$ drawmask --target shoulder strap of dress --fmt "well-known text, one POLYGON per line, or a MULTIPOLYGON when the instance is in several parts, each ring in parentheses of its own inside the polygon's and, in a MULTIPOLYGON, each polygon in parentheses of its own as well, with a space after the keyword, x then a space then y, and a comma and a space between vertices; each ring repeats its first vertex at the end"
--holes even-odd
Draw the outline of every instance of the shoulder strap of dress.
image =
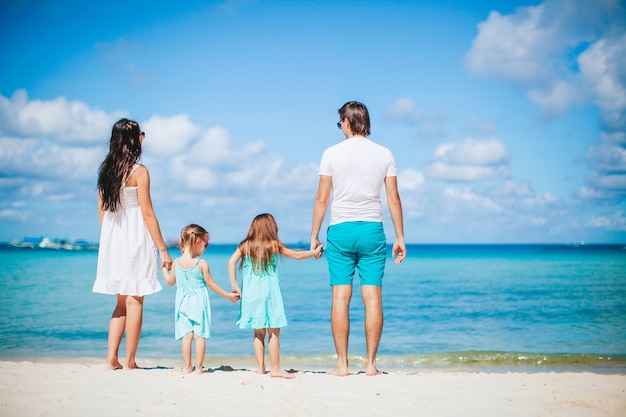
POLYGON ((125 186, 136 170, 140 165, 141 164, 135 164, 126 178, 123 184, 125 186))

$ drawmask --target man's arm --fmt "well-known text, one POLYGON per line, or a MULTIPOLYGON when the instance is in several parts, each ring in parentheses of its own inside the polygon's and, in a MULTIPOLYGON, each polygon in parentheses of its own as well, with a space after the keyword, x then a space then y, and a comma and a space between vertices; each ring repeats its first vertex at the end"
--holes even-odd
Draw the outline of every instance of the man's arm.
POLYGON ((385 178, 385 185, 387 200, 391 218, 394 226, 395 236, 395 240, 392 251, 392 258, 395 258, 395 263, 398 264, 402 262, 406 255, 406 250, 404 238, 402 205, 397 186, 397 176, 389 176, 385 178))

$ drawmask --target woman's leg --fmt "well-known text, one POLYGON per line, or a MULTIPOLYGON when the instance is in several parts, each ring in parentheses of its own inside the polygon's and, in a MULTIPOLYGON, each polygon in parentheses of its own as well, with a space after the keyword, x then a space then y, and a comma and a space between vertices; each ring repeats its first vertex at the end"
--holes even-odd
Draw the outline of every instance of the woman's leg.
POLYGON ((193 332, 190 332, 184 336, 182 340, 182 353, 184 364, 184 370, 187 374, 193 371, 191 362, 192 348, 193 332))
POLYGON ((205 353, 205 348, 206 344, 205 342, 205 338, 198 336, 194 334, 194 338, 196 347, 196 366, 195 373, 203 373, 203 364, 205 353))
POLYGON ((254 329, 254 350, 255 356, 257 363, 257 373, 261 374, 265 374, 265 367, 264 363, 265 353, 265 339, 266 329, 254 329))
POLYGON ((116 370, 117 369, 122 369, 122 365, 119 363, 118 354, 119 348, 126 324, 126 296, 117 294, 117 303, 110 320, 108 335, 108 339, 107 362, 106 369, 116 370))
POLYGON ((126 296, 126 314, 127 312, 125 332, 126 330, 126 366, 130 369, 138 368, 135 358, 138 346, 142 325, 143 306, 144 296, 126 296))
POLYGON ((275 377, 281 377, 290 379, 295 377, 291 374, 280 369, 280 344, 279 340, 280 328, 270 328, 269 331, 268 342, 268 346, 270 357, 270 376, 275 377))

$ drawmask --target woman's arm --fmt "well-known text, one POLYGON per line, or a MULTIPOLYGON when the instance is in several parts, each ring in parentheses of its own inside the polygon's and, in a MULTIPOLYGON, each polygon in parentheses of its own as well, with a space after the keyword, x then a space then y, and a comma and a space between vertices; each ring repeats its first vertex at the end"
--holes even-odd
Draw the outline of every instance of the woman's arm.
POLYGON ((171 270, 172 261, 161 233, 158 221, 153 209, 150 192, 150 180, 148 170, 141 164, 136 170, 132 177, 132 182, 136 182, 138 190, 138 195, 139 203, 144 221, 151 237, 159 252, 162 262, 161 266, 171 270))
POLYGON ((103 201, 101 192, 98 192, 98 210, 100 225, 101 228, 102 226, 102 224, 105 211, 103 207, 103 201))

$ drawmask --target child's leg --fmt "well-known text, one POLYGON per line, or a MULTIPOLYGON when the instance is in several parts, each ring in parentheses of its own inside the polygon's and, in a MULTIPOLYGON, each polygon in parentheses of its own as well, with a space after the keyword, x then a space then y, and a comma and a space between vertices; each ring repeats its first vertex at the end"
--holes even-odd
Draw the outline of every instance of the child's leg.
POLYGON ((138 346, 142 325, 143 307, 144 296, 126 296, 126 310, 127 314, 125 331, 126 333, 126 365, 128 369, 138 368, 135 359, 136 353, 138 346))
POLYGON ((114 370, 123 368, 119 362, 118 353, 119 348, 126 324, 126 296, 117 294, 117 303, 109 323, 107 359, 106 369, 114 370))
POLYGON ((257 373, 264 374, 265 372, 264 357, 265 359, 265 339, 266 329, 254 329, 254 350, 255 356, 257 363, 257 373))
POLYGON ((182 353, 184 364, 184 371, 188 373, 192 372, 191 358, 192 342, 194 334, 190 332, 183 337, 182 342, 182 353))
POLYGON ((203 364, 205 353, 205 338, 198 336, 194 334, 194 338, 196 347, 196 366, 195 373, 203 373, 203 364))
POLYGON ((270 328, 269 331, 268 341, 268 345, 270 357, 270 376, 274 377, 291 378, 295 377, 291 374, 280 369, 280 344, 279 340, 280 328, 270 328))

